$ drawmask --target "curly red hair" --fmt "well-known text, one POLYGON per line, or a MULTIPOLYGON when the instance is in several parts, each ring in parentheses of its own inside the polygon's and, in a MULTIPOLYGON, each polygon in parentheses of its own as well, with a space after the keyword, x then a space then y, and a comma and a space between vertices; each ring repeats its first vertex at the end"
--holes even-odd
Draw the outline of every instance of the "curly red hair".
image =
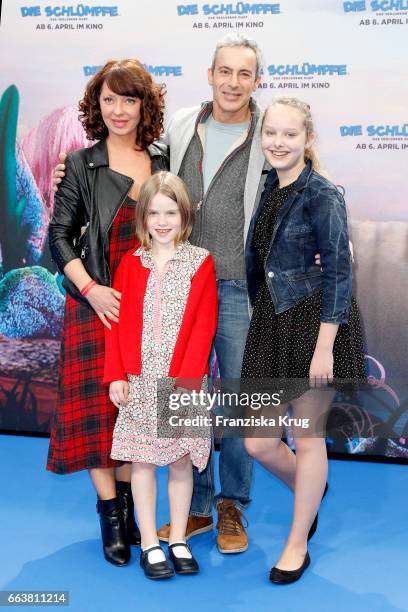
POLYGON ((154 83, 150 74, 137 59, 125 59, 123 60, 112 60, 106 63, 93 77, 87 84, 83 98, 79 103, 80 119, 89 140, 100 140, 108 136, 108 130, 102 118, 99 100, 101 90, 104 82, 115 94, 134 97, 141 99, 141 117, 137 128, 136 141, 137 146, 143 149, 159 138, 163 131, 164 109, 164 87, 154 83))

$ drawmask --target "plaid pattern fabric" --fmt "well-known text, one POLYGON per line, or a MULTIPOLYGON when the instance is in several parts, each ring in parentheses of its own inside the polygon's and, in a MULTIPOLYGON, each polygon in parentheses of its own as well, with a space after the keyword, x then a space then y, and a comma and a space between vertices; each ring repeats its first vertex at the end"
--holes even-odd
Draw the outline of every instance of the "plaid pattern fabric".
MULTIPOLYGON (((108 386, 102 384, 104 365, 104 328, 94 311, 67 295, 65 309, 65 317, 60 359, 59 398, 52 424, 47 469, 60 474, 73 472, 85 469, 114 467, 122 464, 110 458, 113 430, 118 411, 108 398, 108 386)), ((112 278, 123 254, 136 244, 134 229, 134 202, 129 200, 121 208, 112 226, 110 242, 110 266, 112 278)))

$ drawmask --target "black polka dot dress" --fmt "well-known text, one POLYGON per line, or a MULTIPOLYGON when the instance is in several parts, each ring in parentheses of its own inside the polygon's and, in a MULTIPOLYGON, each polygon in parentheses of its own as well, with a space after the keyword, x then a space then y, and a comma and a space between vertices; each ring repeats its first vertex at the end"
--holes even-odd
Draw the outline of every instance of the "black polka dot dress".
MULTIPOLYGON (((277 314, 265 279, 260 287, 255 303, 243 358, 242 377, 246 379, 261 378, 265 380, 272 378, 279 391, 284 391, 280 399, 285 402, 300 396, 309 388, 309 371, 320 328, 320 316, 322 300, 322 289, 284 312, 277 314)), ((335 386, 352 392, 358 384, 366 379, 362 333, 359 313, 356 301, 352 298, 348 324, 340 324, 333 349, 335 386)), ((292 184, 281 188, 272 189, 268 200, 259 216, 254 233, 253 244, 261 261, 266 259, 278 211, 285 202, 293 188, 292 184)))

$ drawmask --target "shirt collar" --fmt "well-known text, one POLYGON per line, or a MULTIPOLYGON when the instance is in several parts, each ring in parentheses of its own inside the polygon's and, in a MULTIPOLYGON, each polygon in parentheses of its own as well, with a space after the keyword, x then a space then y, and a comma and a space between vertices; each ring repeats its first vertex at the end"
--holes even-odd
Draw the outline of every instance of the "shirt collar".
MULTIPOLYGON (((142 265, 147 268, 152 268, 154 264, 152 253, 151 249, 147 249, 141 245, 134 253, 134 256, 139 256, 141 260, 142 265)), ((185 241, 180 243, 177 247, 175 252, 173 256, 169 261, 169 263, 175 261, 185 260, 188 249, 190 245, 189 241, 185 241)))
MULTIPOLYGON (((212 113, 213 107, 213 101, 207 101, 202 104, 201 109, 199 113, 197 118, 196 127, 201 123, 205 123, 208 118, 212 113)), ((249 102, 250 116, 249 129, 253 128, 256 124, 259 118, 260 114, 260 110, 257 104, 252 97, 249 102)))

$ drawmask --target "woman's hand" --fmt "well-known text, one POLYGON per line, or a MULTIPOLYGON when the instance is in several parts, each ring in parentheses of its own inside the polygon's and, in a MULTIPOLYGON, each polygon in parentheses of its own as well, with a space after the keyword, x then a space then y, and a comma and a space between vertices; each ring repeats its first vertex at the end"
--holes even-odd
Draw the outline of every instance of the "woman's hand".
POLYGON ((321 322, 316 345, 309 371, 309 381, 311 387, 319 387, 333 381, 333 348, 339 325, 334 323, 321 322))
POLYGON ((119 381, 115 381, 110 383, 109 391, 109 395, 110 399, 115 406, 119 409, 121 404, 126 404, 128 397, 129 383, 120 379, 119 381))
POLYGON ((109 319, 117 323, 119 320, 119 313, 121 293, 112 288, 97 284, 92 287, 91 288, 86 295, 86 298, 104 325, 109 329, 111 329, 111 325, 108 320, 109 319))
POLYGON ((333 352, 329 349, 316 347, 311 363, 309 373, 310 387, 319 387, 333 381, 333 352))

